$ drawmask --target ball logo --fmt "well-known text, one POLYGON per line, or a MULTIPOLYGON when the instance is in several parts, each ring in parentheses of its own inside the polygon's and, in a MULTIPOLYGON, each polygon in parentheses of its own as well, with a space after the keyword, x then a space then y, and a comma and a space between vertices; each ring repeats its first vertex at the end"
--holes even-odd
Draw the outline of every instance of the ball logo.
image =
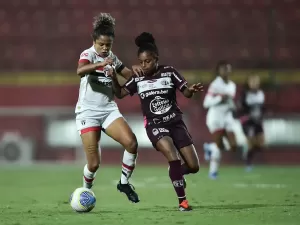
POLYGON ((114 68, 114 66, 107 65, 102 69, 104 73, 104 74, 106 77, 110 77, 109 72, 110 74, 110 70, 114 68))
POLYGON ((149 105, 150 111, 154 114, 159 115, 163 114, 167 112, 171 109, 172 106, 170 101, 167 99, 163 98, 159 96, 156 96, 150 103, 150 107, 149 105))

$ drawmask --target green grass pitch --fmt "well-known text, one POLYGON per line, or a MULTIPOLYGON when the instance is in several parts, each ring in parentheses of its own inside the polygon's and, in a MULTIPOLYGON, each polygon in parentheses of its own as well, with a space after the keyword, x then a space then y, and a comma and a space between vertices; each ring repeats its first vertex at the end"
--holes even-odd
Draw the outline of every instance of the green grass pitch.
POLYGON ((116 191, 116 183, 120 176, 120 167, 114 167, 102 166, 97 175, 94 191, 97 197, 97 203, 95 208, 92 212, 84 214, 74 213, 68 203, 71 192, 77 187, 81 186, 82 178, 82 168, 77 166, 51 166, 37 166, 12 168, 6 167, 1 167, 0 174, 1 179, 0 188, 0 225, 87 225, 91 224, 106 225, 153 225, 157 224, 166 225, 186 224, 193 225, 227 225, 300 225, 300 167, 257 167, 250 173, 245 173, 242 167, 227 167, 221 168, 220 180, 212 181, 207 178, 207 168, 202 168, 199 174, 186 176, 188 184, 187 191, 188 200, 195 210, 190 212, 178 212, 177 207, 177 200, 167 174, 167 167, 148 167, 138 166, 133 176, 132 181, 142 201, 137 204, 130 203, 126 196, 116 191))

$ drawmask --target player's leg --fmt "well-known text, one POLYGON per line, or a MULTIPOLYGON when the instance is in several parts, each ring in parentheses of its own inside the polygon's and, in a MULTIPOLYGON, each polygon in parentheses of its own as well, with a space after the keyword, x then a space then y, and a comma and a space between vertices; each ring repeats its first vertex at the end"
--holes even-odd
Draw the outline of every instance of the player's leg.
POLYGON ((97 120, 87 119, 83 119, 77 118, 76 121, 77 128, 80 134, 82 141, 87 161, 87 163, 84 167, 83 174, 83 187, 90 188, 88 189, 92 188, 96 174, 100 164, 100 153, 98 143, 100 139, 101 129, 97 120))
POLYGON ((190 211, 191 209, 186 198, 186 196, 184 186, 184 180, 182 171, 181 162, 178 151, 173 142, 172 138, 168 136, 163 136, 155 145, 156 149, 162 153, 168 161, 169 163, 169 176, 173 186, 178 198, 179 204, 179 210, 182 211, 190 211))
POLYGON ((246 171, 250 171, 252 170, 252 166, 253 160, 255 153, 255 147, 256 143, 255 132, 255 128, 251 121, 249 121, 244 124, 243 125, 243 130, 246 137, 247 137, 248 149, 245 159, 246 167, 246 171))
POLYGON ((251 172, 253 164, 253 160, 256 154, 263 149, 265 141, 263 130, 261 125, 255 125, 250 128, 252 128, 252 132, 249 132, 248 140, 249 144, 249 149, 246 160, 246 166, 247 164, 246 170, 251 172))
POLYGON ((248 171, 248 172, 252 170, 253 159, 256 151, 255 148, 255 137, 251 136, 248 136, 247 139, 248 147, 248 151, 246 155, 245 161, 246 165, 246 171, 248 171))
POLYGON ((183 121, 179 121, 178 123, 172 125, 171 124, 169 129, 170 131, 171 137, 173 141, 175 146, 179 152, 183 161, 182 167, 182 171, 183 175, 186 175, 192 173, 196 173, 199 171, 200 163, 199 165, 199 160, 195 147, 194 147, 192 138, 186 127, 185 123, 183 121))
POLYGON ((198 172, 200 167, 199 159, 195 148, 193 144, 192 144, 179 149, 180 150, 180 155, 181 155, 184 162, 184 164, 182 164, 182 169, 183 175, 186 175, 191 173, 194 174, 198 172))
POLYGON ((228 141, 230 146, 230 150, 234 152, 236 152, 238 148, 238 147, 235 134, 233 131, 230 130, 225 132, 225 137, 226 137, 228 141))
POLYGON ((209 147, 206 151, 209 156, 210 163, 209 164, 209 178, 214 180, 218 177, 219 165, 220 165, 221 157, 221 151, 222 149, 223 151, 224 147, 223 139, 225 131, 225 123, 224 119, 220 118, 219 117, 217 121, 215 117, 207 117, 207 121, 206 123, 209 130, 212 135, 213 143, 215 143, 205 147, 209 147))
POLYGON ((259 132, 256 136, 256 144, 257 148, 261 149, 260 150, 264 148, 265 146, 265 137, 263 131, 259 132))
POLYGON ((121 176, 120 181, 117 187, 119 191, 125 193, 130 201, 135 203, 139 202, 139 198, 132 185, 129 184, 129 180, 135 168, 137 155, 137 151, 138 145, 136 137, 127 123, 118 110, 115 110, 106 118, 102 126, 104 129, 106 134, 119 143, 123 146, 125 150, 123 155, 121 176))
POLYGON ((219 129, 212 132, 212 136, 215 144, 210 146, 210 155, 209 174, 209 178, 214 180, 217 179, 219 171, 219 168, 221 160, 221 150, 225 149, 224 148, 223 138, 224 136, 224 129, 219 129))
POLYGON ((235 128, 237 124, 237 119, 236 121, 230 113, 225 119, 225 128, 226 132, 225 133, 225 137, 226 137, 228 141, 230 146, 230 150, 234 152, 236 152, 238 148, 238 146, 235 133, 234 132, 235 128))

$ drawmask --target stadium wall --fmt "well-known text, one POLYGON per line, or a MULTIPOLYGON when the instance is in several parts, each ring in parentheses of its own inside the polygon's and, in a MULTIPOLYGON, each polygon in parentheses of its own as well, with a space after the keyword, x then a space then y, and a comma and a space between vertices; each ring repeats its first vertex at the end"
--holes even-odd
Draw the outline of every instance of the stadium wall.
MULTIPOLYGON (((44 161, 62 161, 60 160, 71 161, 78 160, 78 152, 81 152, 80 145, 77 147, 62 146, 54 147, 47 144, 46 136, 48 131, 47 127, 53 119, 74 121, 74 115, 73 110, 77 100, 78 90, 78 84, 67 83, 56 85, 45 85, 41 77, 39 82, 36 80, 30 84, 22 82, 17 85, 7 84, 0 87, 0 103, 1 107, 0 112, 0 134, 2 136, 8 132, 14 132, 19 134, 23 137, 32 141, 35 150, 32 154, 33 160, 44 161)), ((266 97, 268 112, 267 117, 274 118, 278 117, 283 118, 288 118, 295 117, 296 113, 300 111, 300 102, 295 98, 300 95, 300 85, 295 82, 290 83, 286 82, 281 82, 286 84, 276 88, 266 89, 266 97)), ((210 136, 205 125, 205 111, 202 106, 203 95, 190 100, 178 95, 178 102, 182 110, 187 116, 187 124, 192 135, 200 155, 202 154, 202 144, 210 140, 210 136)), ((300 153, 298 145, 287 144, 269 146, 266 150, 259 155, 257 160, 262 163, 275 164, 300 164, 300 153)), ((140 107, 138 98, 135 96, 126 98, 121 101, 117 100, 121 111, 125 116, 130 115, 140 115, 140 107)), ((162 156, 150 147, 142 147, 139 159, 140 163, 162 163, 164 160, 162 156)), ((112 146, 103 147, 103 158, 105 163, 119 163, 121 156, 121 147, 112 146)), ((239 163, 240 155, 225 151, 224 156, 224 163, 239 163)), ((69 135, 74 135, 75 130, 63 130, 56 135, 65 135, 67 139, 69 135)), ((239 84, 238 90, 240 91, 242 84, 239 84)), ((244 81, 244 78, 239 80, 244 81)))

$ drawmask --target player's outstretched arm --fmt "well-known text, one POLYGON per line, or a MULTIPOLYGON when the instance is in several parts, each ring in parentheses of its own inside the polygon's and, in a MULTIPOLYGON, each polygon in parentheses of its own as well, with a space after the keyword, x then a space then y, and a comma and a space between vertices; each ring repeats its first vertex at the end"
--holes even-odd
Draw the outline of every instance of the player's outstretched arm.
POLYGON ((137 77, 144 76, 144 73, 142 69, 139 65, 133 65, 131 70, 126 67, 120 72, 120 75, 126 79, 127 80, 128 80, 134 75, 139 76, 137 77))
POLYGON ((112 80, 112 86, 114 93, 117 98, 121 99, 129 94, 129 92, 125 90, 125 89, 121 87, 118 81, 116 72, 114 68, 113 67, 108 71, 108 75, 111 76, 112 80))
POLYGON ((183 90, 183 95, 188 98, 190 98, 194 95, 193 94, 200 91, 201 93, 203 90, 203 85, 200 83, 196 83, 198 84, 192 84, 191 86, 187 87, 183 90))

